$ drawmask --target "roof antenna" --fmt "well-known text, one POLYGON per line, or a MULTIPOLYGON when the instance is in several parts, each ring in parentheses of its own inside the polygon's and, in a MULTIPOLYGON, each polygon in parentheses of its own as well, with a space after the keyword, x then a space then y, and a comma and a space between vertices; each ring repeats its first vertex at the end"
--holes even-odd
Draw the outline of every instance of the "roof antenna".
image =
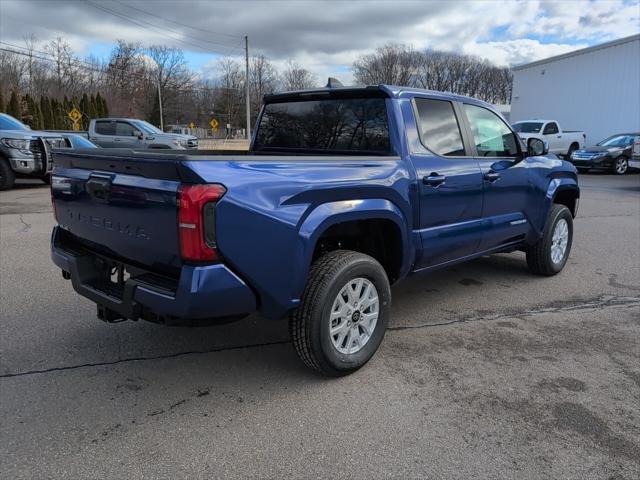
POLYGON ((328 84, 327 82, 326 88, 332 88, 343 87, 343 85, 340 81, 335 78, 331 77, 328 78, 328 84))

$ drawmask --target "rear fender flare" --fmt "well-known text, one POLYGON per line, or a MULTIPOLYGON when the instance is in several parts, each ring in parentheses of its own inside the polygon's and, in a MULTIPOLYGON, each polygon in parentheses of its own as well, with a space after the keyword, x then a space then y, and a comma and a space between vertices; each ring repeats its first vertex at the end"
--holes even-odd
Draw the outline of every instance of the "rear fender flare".
POLYGON ((295 269, 292 287, 292 296, 296 299, 302 295, 306 282, 316 244, 321 235, 330 227, 335 224, 358 220, 377 220, 385 219, 390 220, 396 224, 400 231, 403 248, 402 257, 402 264, 399 276, 401 278, 408 273, 410 266, 410 260, 415 253, 413 245, 409 240, 408 231, 409 226, 401 210, 391 201, 384 199, 362 199, 358 200, 346 200, 326 203, 316 206, 303 220, 298 230, 299 236, 300 268, 295 269))

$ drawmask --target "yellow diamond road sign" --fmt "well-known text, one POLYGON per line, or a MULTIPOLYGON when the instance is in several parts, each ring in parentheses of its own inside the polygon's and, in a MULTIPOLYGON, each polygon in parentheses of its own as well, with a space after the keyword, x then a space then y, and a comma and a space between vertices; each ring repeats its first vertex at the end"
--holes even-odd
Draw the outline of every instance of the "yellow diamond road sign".
POLYGON ((211 119, 211 121, 209 123, 212 129, 217 130, 217 129, 219 125, 218 121, 214 118, 215 119, 211 119))
POLYGON ((190 128, 192 129, 196 127, 196 124, 193 122, 192 121, 189 125, 190 128))
POLYGON ((71 120, 75 123, 79 122, 82 117, 82 113, 76 108, 73 108, 72 110, 68 112, 68 115, 71 120))

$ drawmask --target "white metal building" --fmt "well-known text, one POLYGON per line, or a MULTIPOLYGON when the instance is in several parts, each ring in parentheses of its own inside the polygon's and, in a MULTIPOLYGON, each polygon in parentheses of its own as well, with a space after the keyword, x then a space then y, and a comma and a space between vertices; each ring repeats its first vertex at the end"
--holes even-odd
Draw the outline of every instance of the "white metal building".
POLYGON ((514 73, 510 122, 539 118, 557 119, 563 129, 586 131, 588 144, 594 144, 613 133, 640 132, 640 34, 512 68, 514 73))

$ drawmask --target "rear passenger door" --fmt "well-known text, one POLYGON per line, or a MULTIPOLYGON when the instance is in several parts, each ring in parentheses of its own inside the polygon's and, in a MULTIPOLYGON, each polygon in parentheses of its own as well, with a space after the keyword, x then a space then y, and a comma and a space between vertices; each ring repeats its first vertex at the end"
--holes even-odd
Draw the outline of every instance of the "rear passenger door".
POLYGON ((523 161, 525 154, 521 150, 521 144, 513 131, 496 113, 482 106, 464 103, 462 107, 466 127, 469 131, 469 137, 473 142, 472 147, 482 173, 483 191, 482 224, 483 236, 478 250, 483 251, 490 250, 505 245, 521 242, 530 229, 529 220, 526 214, 532 190, 528 176, 528 162, 523 161))
POLYGON ((482 176, 478 162, 469 149, 470 145, 464 142, 459 117, 460 113, 454 103, 444 99, 415 97, 412 102, 419 135, 410 142, 411 158, 418 178, 419 206, 419 231, 422 241, 422 254, 418 268, 427 268, 459 259, 476 253, 481 238, 482 176))

